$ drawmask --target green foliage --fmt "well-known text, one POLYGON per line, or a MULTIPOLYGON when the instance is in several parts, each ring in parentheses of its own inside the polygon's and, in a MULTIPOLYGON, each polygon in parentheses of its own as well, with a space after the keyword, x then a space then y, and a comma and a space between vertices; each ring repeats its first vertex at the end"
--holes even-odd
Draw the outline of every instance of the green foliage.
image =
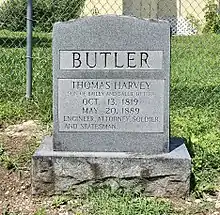
MULTIPOLYGON (((52 26, 54 22, 61 21, 66 21, 72 19, 78 18, 84 5, 84 0, 42 0, 34 0, 33 3, 33 19, 34 21, 33 26, 36 31, 48 32, 52 31, 52 26)), ((21 0, 7 0, 1 5, 0 10, 0 29, 7 29, 13 31, 25 31, 26 27, 26 13, 27 1, 21 0)))
POLYGON ((171 132, 173 136, 181 136, 187 138, 192 152, 193 172, 195 180, 195 185, 193 191, 198 197, 205 192, 214 192, 219 184, 218 180, 220 169, 220 131, 219 120, 220 112, 219 108, 220 104, 220 89, 219 66, 218 62, 220 59, 219 55, 220 47, 216 46, 220 41, 220 36, 212 34, 213 35, 208 35, 188 37, 174 37, 172 41, 172 50, 171 97, 171 132))
POLYGON ((53 199, 52 206, 55 208, 57 208, 63 205, 65 205, 72 199, 68 196, 55 196, 54 201, 53 199))
POLYGON ((38 143, 37 145, 35 138, 31 139, 30 139, 27 144, 28 147, 26 149, 22 150, 18 153, 16 155, 12 155, 6 150, 5 149, 4 145, 0 143, 0 165, 9 170, 17 170, 21 167, 24 167, 28 165, 26 164, 31 162, 31 158, 34 152, 39 145, 38 143))
POLYGON ((204 9, 203 10, 205 13, 205 18, 206 22, 205 26, 203 30, 204 33, 220 33, 220 18, 219 9, 217 4, 215 0, 209 0, 204 9))
POLYGON ((0 156, 2 156, 4 154, 5 150, 2 143, 0 143, 0 156))
POLYGON ((2 144, 0 146, 0 165, 1 165, 7 169, 9 170, 13 170, 17 168, 17 165, 14 159, 10 158, 6 152, 2 144))
POLYGON ((50 122, 52 119, 52 72, 51 39, 51 34, 34 34, 33 43, 34 41, 33 58, 33 100, 25 100, 26 78, 26 56, 25 44, 22 44, 25 34, 19 33, 11 33, 7 31, 0 31, 0 42, 4 39, 4 35, 8 35, 7 43, 4 43, 1 49, 0 56, 0 96, 0 125, 7 121, 11 124, 27 119, 39 119, 44 122, 50 122), (21 48, 7 48, 13 44, 16 46, 21 46, 21 48), (43 45, 44 48, 38 47, 43 45))
POLYGON ((45 208, 41 208, 37 210, 34 214, 35 215, 46 215, 46 209, 45 208))
POLYGON ((195 33, 200 33, 201 31, 201 24, 200 20, 196 18, 193 14, 188 14, 187 17, 186 17, 189 22, 194 30, 197 32, 195 33))
POLYGON ((11 1, 13 0, 9 0, 2 3, 1 2, 0 13, 0 29, 8 29, 14 31, 19 30, 23 30, 25 29, 26 17, 26 1, 19 0, 11 1))
POLYGON ((104 214, 119 215, 132 215, 136 214, 153 215, 167 215, 172 214, 173 211, 170 203, 166 201, 158 199, 152 198, 148 198, 137 193, 133 193, 132 191, 126 191, 122 189, 116 190, 106 186, 101 188, 91 190, 88 195, 88 200, 90 205, 90 209, 89 214, 98 215, 104 214))

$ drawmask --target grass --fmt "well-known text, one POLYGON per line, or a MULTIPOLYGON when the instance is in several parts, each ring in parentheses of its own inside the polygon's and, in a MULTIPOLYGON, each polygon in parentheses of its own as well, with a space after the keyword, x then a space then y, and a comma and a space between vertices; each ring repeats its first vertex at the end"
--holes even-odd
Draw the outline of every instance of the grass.
POLYGON ((48 122, 52 120, 52 71, 51 44, 49 43, 51 40, 49 36, 43 34, 42 39, 38 37, 38 33, 34 39, 33 60, 33 98, 30 102, 25 99, 26 81, 26 51, 23 45, 26 36, 22 33, 13 34, 14 36, 4 31, 0 34, 0 44, 2 44, 0 55, 1 62, 0 63, 0 103, 0 124, 17 122, 26 119, 40 119, 45 122, 48 122), (47 46, 45 47, 45 43, 42 44, 42 41, 47 41, 47 46), (9 38, 5 39, 7 34, 9 38), (4 45, 2 41, 6 41, 4 45), (43 44, 44 48, 40 48, 43 44))
MULTIPOLYGON (((220 77, 219 73, 220 69, 220 45, 220 35, 204 35, 202 36, 180 37, 172 37, 172 44, 171 81, 171 102, 170 107, 171 129, 172 136, 177 136, 186 138, 188 142, 188 146, 193 160, 194 186, 192 191, 196 196, 200 196, 205 192, 211 193, 216 191, 219 187, 220 157, 220 125, 219 121, 220 117, 220 77)), ((38 119, 45 123, 50 123, 52 120, 52 76, 51 35, 45 34, 34 34, 33 62, 33 98, 29 102, 25 98, 26 66, 25 33, 11 33, 7 31, 0 31, 0 121, 0 125, 4 126, 29 119, 38 119)), ((128 210, 136 210, 136 214, 141 214, 141 210, 148 204, 150 205, 149 210, 159 208, 163 211, 169 211, 170 207, 165 203, 159 206, 154 202, 140 197, 134 198, 128 194, 115 196, 111 193, 101 193, 91 196, 91 202, 96 211, 94 214, 108 214, 107 210, 113 212, 110 214, 123 214, 124 208, 131 208, 128 210)), ((151 214, 163 214, 163 212, 155 212, 151 214)), ((150 214, 146 210, 144 214, 150 214)))
POLYGON ((91 214, 94 215, 135 215, 133 214, 142 215, 174 215, 175 213, 173 209, 170 201, 163 199, 159 199, 149 197, 147 198, 141 194, 130 191, 129 192, 122 189, 115 190, 107 186, 105 186, 98 188, 92 188, 81 196, 66 195, 60 196, 55 196, 53 201, 49 207, 57 208, 64 207, 70 212, 74 214, 83 215, 91 214))
POLYGON ((215 208, 214 204, 211 202, 204 201, 199 204, 195 204, 193 201, 191 205, 183 204, 183 201, 172 201, 167 199, 148 197, 142 195, 141 193, 122 189, 117 189, 111 188, 107 185, 102 187, 97 188, 92 188, 80 195, 68 193, 66 195, 58 196, 54 196, 51 202, 45 206, 37 210, 35 214, 40 214, 44 215, 49 214, 49 209, 53 208, 55 211, 60 209, 64 210, 65 208, 66 213, 80 215, 135 215, 133 214, 142 215, 181 215, 204 214, 214 214, 215 208))
POLYGON ((219 185, 220 157, 220 125, 219 121, 220 113, 220 77, 219 72, 220 68, 219 63, 220 58, 219 54, 220 48, 216 46, 220 41, 220 37, 217 35, 202 35, 204 36, 182 37, 175 37, 172 41, 172 60, 171 95, 171 132, 173 136, 181 136, 186 138, 192 149, 191 155, 193 159, 193 170, 196 183, 193 191, 198 195, 204 192, 211 192, 217 189, 219 185))
POLYGON ((14 169, 16 169, 17 166, 15 161, 13 160, 15 159, 10 158, 6 151, 5 150, 3 144, 0 144, 0 164, 4 167, 9 170, 14 169))
MULTIPOLYGON (((25 149, 21 150, 17 150, 16 154, 11 154, 7 151, 2 143, 0 143, 0 165, 4 167, 9 170, 17 170, 25 168, 31 163, 31 159, 33 154, 36 150, 37 146, 39 146, 39 143, 33 138, 29 140, 26 140, 26 145, 25 149)), ((7 140, 10 141, 14 141, 12 140, 7 140)))
POLYGON ((108 214, 115 215, 135 215, 133 214, 142 215, 140 214, 149 215, 167 215, 172 214, 173 211, 171 205, 168 201, 152 198, 147 198, 139 194, 134 193, 130 192, 126 192, 122 190, 115 191, 111 189, 106 188, 104 189, 92 190, 88 196, 88 200, 90 204, 90 214, 97 215, 110 215, 108 214))

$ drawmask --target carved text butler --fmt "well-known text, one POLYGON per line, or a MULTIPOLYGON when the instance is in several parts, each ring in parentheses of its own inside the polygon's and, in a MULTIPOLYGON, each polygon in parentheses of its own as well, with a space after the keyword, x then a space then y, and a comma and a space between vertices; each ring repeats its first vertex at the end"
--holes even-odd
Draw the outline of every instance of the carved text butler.
POLYGON ((123 57, 121 52, 86 52, 82 53, 78 52, 74 52, 72 53, 73 57, 73 68, 78 68, 88 66, 89 68, 93 68, 100 67, 101 65, 105 68, 107 68, 113 63, 114 67, 117 68, 137 68, 138 64, 141 68, 149 68, 148 61, 148 53, 144 52, 137 53, 135 52, 127 52, 123 57), (122 62, 120 62, 122 58, 124 58, 125 56, 126 60, 122 62))
POLYGON ((148 70, 153 69, 157 70, 162 69, 163 55, 163 51, 79 51, 75 50, 69 51, 64 51, 60 50, 60 70, 84 70, 82 69, 90 70, 124 70, 131 69, 135 70, 139 69, 148 70))

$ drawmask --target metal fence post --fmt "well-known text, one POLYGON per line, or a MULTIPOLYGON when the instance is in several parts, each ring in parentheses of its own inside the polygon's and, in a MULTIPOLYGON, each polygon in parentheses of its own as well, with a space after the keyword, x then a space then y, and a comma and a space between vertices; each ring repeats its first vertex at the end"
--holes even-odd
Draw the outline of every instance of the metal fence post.
POLYGON ((26 98, 31 98, 32 94, 32 29, 33 13, 32 0, 27 0, 27 47, 26 64, 26 98))

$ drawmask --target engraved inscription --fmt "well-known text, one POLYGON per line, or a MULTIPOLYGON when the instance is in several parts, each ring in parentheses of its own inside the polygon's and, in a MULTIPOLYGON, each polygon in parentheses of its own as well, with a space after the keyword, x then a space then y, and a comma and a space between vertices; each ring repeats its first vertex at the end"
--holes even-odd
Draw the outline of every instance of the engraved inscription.
POLYGON ((58 79, 58 107, 59 127, 59 131, 106 131, 129 132, 164 132, 164 80, 114 79, 58 79))
POLYGON ((60 51, 60 70, 67 70, 90 69, 103 69, 101 70, 110 69, 146 69, 162 69, 163 53, 162 51, 60 51))

